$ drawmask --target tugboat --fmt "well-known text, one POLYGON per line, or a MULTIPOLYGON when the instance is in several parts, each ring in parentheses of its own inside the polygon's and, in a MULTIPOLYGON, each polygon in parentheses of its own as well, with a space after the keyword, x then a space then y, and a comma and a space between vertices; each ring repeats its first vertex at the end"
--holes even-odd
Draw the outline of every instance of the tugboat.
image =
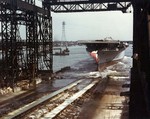
POLYGON ((66 47, 63 51, 60 47, 60 51, 59 52, 55 52, 54 56, 55 55, 59 55, 64 56, 65 55, 69 55, 69 51, 70 52, 68 48, 66 47))

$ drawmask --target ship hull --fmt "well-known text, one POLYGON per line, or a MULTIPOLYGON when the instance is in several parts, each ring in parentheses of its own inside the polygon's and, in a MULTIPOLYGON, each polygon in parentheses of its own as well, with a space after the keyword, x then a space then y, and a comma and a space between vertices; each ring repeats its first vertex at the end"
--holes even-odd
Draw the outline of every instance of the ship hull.
POLYGON ((89 52, 91 57, 98 63, 96 64, 100 64, 112 61, 120 60, 123 59, 123 58, 125 54, 125 49, 122 49, 118 51, 104 51, 98 50, 100 51, 95 51, 89 52))
POLYGON ((123 59, 123 58, 125 54, 125 49, 121 49, 123 50, 115 51, 98 51, 98 57, 97 61, 99 61, 96 63, 100 64, 112 61, 120 60, 123 59))
POLYGON ((125 50, 128 46, 128 44, 124 42, 120 42, 119 40, 105 39, 104 40, 100 40, 88 41, 80 41, 80 43, 85 45, 87 46, 86 50, 88 51, 92 58, 94 58, 98 65, 98 70, 99 68, 99 66, 102 66, 100 65, 106 63, 119 60, 123 59, 123 58, 125 54, 125 50))

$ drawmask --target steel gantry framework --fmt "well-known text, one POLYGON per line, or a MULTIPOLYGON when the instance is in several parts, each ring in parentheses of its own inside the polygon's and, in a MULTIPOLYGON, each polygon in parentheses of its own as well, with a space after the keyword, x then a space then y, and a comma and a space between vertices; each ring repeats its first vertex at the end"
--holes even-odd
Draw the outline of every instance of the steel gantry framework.
POLYGON ((50 6, 51 11, 58 12, 78 12, 95 11, 109 11, 113 10, 113 11, 117 10, 121 10, 123 12, 127 12, 128 9, 131 5, 131 0, 44 0, 43 3, 45 5, 50 5, 51 7, 50 6))
POLYGON ((37 6, 35 6, 35 1, 33 0, 1 0, 0 3, 0 17, 1 27, 0 48, 1 52, 0 61, 0 81, 1 87, 8 85, 12 87, 14 87, 15 84, 17 80, 22 79, 20 78, 31 80, 35 78, 41 71, 48 71, 50 75, 52 72, 52 60, 53 62, 52 53, 52 20, 49 8, 44 6, 41 8, 37 6), (20 33, 21 29, 22 26, 25 26, 24 33, 25 37, 26 37, 24 42, 21 38, 22 37, 20 33))

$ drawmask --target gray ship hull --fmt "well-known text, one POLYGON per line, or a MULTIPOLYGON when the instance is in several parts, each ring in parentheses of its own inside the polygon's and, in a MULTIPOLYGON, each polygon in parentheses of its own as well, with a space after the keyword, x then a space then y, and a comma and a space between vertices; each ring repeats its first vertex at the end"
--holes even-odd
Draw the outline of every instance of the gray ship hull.
POLYGON ((99 68, 100 64, 106 63, 109 62, 123 59, 123 58, 125 54, 125 50, 128 46, 129 45, 125 42, 122 42, 118 40, 106 39, 102 40, 97 40, 85 41, 81 41, 78 43, 86 45, 87 49, 86 49, 89 54, 90 54, 92 58, 94 58, 98 65, 99 68))
POLYGON ((107 62, 119 60, 123 59, 123 58, 125 54, 125 49, 122 49, 118 51, 98 51, 98 64, 106 63, 107 62))

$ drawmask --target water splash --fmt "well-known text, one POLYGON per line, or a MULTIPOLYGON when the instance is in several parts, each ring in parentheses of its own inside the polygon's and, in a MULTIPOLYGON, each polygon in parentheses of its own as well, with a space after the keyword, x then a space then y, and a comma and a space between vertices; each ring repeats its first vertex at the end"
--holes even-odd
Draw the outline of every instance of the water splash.
POLYGON ((118 62, 115 64, 109 66, 105 68, 106 69, 101 72, 99 73, 101 73, 101 77, 104 78, 105 78, 109 75, 112 74, 110 75, 117 74, 119 72, 129 72, 131 67, 132 67, 132 58, 130 57, 125 56, 123 60, 119 62, 118 62))

